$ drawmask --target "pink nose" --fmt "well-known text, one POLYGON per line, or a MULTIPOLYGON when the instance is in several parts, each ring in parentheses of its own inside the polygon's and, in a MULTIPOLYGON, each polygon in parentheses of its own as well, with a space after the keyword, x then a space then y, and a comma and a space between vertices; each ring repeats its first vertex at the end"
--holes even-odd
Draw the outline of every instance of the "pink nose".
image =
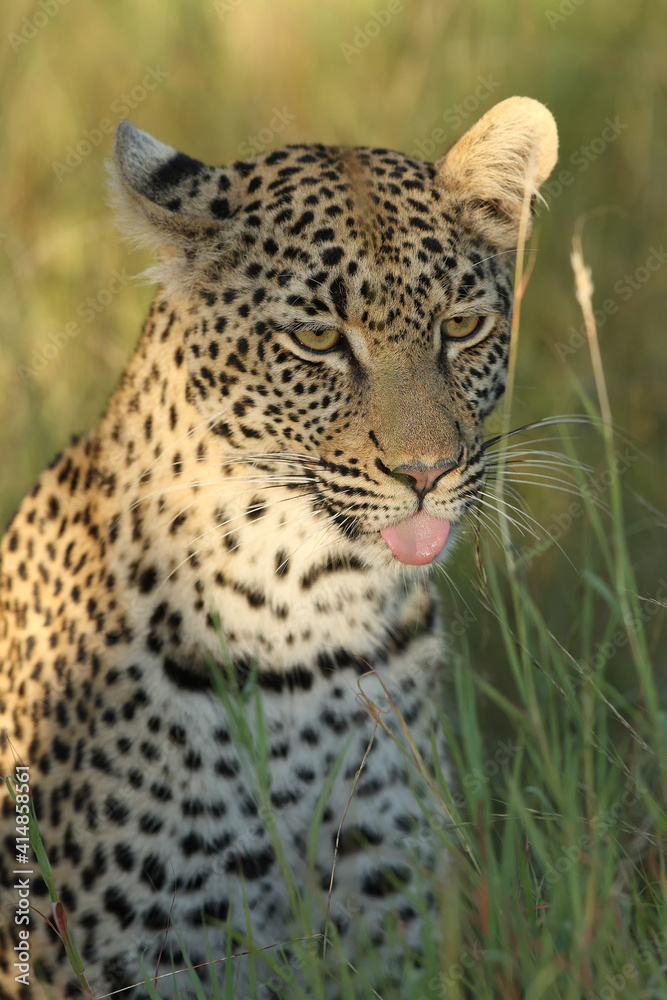
POLYGON ((442 476, 458 466, 458 461, 453 459, 444 460, 433 466, 427 466, 419 464, 410 465, 406 464, 394 468, 390 473, 396 478, 405 482, 418 494, 422 497, 433 489, 442 476))

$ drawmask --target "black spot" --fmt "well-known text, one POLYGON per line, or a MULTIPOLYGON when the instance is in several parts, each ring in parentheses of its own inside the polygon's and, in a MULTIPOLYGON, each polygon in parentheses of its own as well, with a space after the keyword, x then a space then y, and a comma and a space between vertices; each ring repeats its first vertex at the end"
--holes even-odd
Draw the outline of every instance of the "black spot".
POLYGON ((147 593, 151 591, 155 584, 157 579, 157 572, 155 566, 150 566, 141 575, 139 579, 139 588, 141 593, 147 593))
POLYGON ((230 208, 228 200, 225 198, 217 198, 211 201, 210 206, 211 213, 218 219, 227 219, 230 215, 230 208))
POLYGON ((301 793, 295 790, 282 790, 280 791, 275 791, 271 793, 271 803, 274 808, 278 809, 282 809, 301 800, 301 793))
POLYGON ((284 675, 286 685, 290 691, 297 690, 310 690, 313 682, 313 675, 311 671, 307 666, 295 665, 287 670, 284 675))
POLYGON ((275 562, 275 574, 280 577, 285 576, 289 570, 289 558, 286 552, 281 549, 276 553, 275 562))
POLYGON ((52 751, 57 760, 62 761, 67 761, 69 758, 71 750, 70 746, 62 740, 60 736, 56 736, 52 743, 52 751))
POLYGON ((343 319, 347 319, 347 290, 345 282, 341 276, 337 276, 331 283, 330 288, 330 292, 333 303, 337 313, 343 319))
POLYGON ((287 158, 288 154, 285 150, 277 150, 269 154, 265 159, 265 165, 274 165, 282 161, 287 158))
POLYGON ((346 719, 341 716, 334 714, 331 710, 327 708, 320 714, 320 721, 338 735, 347 731, 348 725, 346 719))
POLYGON ((190 770, 197 770, 201 768, 202 764, 202 760, 200 754, 193 750, 189 750, 184 759, 184 765, 190 770))
POLYGON ((169 739, 177 745, 185 745, 187 741, 187 734, 183 727, 177 724, 172 724, 169 730, 169 739))
POLYGON ((104 751, 99 748, 93 748, 90 757, 90 766, 107 773, 112 773, 112 765, 110 760, 104 751))
POLYGON ((204 842, 202 837, 199 833, 192 831, 183 838, 180 843, 181 849, 186 857, 188 857, 196 853, 201 852, 204 846, 204 842))
POLYGON ((130 871, 133 869, 135 861, 134 853, 130 845, 122 842, 117 844, 114 849, 114 854, 118 867, 125 871, 130 871))
POLYGON ((187 177, 197 176, 204 167, 201 163, 183 153, 176 153, 173 157, 156 169, 152 174, 150 186, 154 195, 158 194, 162 188, 175 185, 187 177))
POLYGON ((323 263, 327 266, 333 266, 339 263, 344 254, 342 247, 335 246, 326 249, 321 255, 323 263))
POLYGON ((246 515, 249 520, 255 520, 263 516, 265 508, 265 505, 261 499, 257 497, 252 497, 246 512, 246 515))
POLYGON ((272 847, 267 847, 262 850, 253 854, 238 855, 234 856, 228 860, 226 867, 226 872, 241 872, 244 878, 249 881, 255 880, 264 876, 269 872, 274 863, 275 857, 274 851, 272 847))
POLYGON ((157 605, 149 620, 149 625, 153 628, 165 619, 168 608, 168 603, 164 601, 157 605))
POLYGON ((225 899, 214 901, 206 901, 201 910, 200 919, 207 921, 226 921, 229 911, 229 901, 225 899))
POLYGON ((443 247, 437 239, 431 237, 427 237, 422 239, 422 245, 427 249, 433 252, 438 253, 443 253, 443 247))
POLYGON ((143 862, 140 874, 140 878, 158 892, 163 888, 166 878, 166 868, 164 864, 156 854, 150 854, 145 857, 143 862))
MULTIPOLYGON (((383 837, 381 833, 374 831, 362 826, 353 826, 344 828, 341 832, 338 844, 338 855, 341 856, 358 853, 366 844, 374 846, 377 846, 383 842, 383 837)), ((334 844, 338 835, 336 831, 332 831, 332 840, 334 844)))
MULTIPOLYGON (((328 676, 339 669, 347 667, 353 667, 357 665, 359 661, 345 649, 339 648, 338 649, 324 650, 319 653, 317 657, 317 665, 324 676, 328 676)), ((364 670, 366 669, 364 664, 364 670)))
POLYGON ((109 820, 123 826, 127 823, 130 813, 129 807, 120 799, 112 794, 107 797, 105 804, 105 813, 109 820))
POLYGON ((191 691, 199 691, 210 690, 212 686, 210 676, 206 674, 197 673, 192 670, 182 666, 169 657, 165 657, 163 661, 163 669, 166 676, 174 685, 184 690, 191 691))
POLYGON ((129 926, 134 920, 136 913, 121 890, 117 887, 112 886, 106 889, 104 896, 104 907, 106 911, 116 916, 120 924, 123 929, 129 926))
POLYGON ((204 814, 205 808, 203 801, 197 798, 191 798, 184 800, 181 804, 181 811, 184 817, 190 818, 199 816, 204 814))
POLYGON ((171 788, 168 784, 161 782, 154 782, 150 788, 151 795, 159 801, 162 802, 170 801, 174 795, 171 788))
POLYGON ((153 834, 158 833, 162 828, 164 820, 158 816, 148 813, 141 814, 139 821, 139 827, 142 832, 153 834))
POLYGON ((290 231, 291 235, 300 235, 303 229, 313 221, 314 215, 312 211, 305 211, 293 226, 290 231))
POLYGON ((375 869, 365 875, 361 884, 361 893, 378 898, 388 896, 398 891, 410 882, 411 874, 408 868, 392 868, 384 870, 375 869))
POLYGON ((154 904, 144 913, 142 918, 144 927, 149 930, 163 930, 169 926, 170 920, 169 912, 157 904, 154 904))
POLYGON ((230 778, 235 777, 238 773, 240 765, 237 760, 228 761, 223 758, 221 758, 216 762, 214 767, 215 773, 223 777, 230 778))
POLYGON ((143 741, 140 746, 141 753, 149 762, 153 762, 162 758, 161 750, 152 743, 148 741, 143 741))

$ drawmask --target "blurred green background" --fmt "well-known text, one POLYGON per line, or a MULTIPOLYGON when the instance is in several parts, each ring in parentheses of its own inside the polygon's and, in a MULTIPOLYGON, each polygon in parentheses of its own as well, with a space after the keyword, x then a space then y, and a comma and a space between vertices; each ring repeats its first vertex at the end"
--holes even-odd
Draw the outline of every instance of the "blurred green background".
MULTIPOLYGON (((3 308, 0 335, 0 521, 4 525, 24 492, 72 434, 93 426, 133 347, 154 290, 130 280, 150 262, 148 253, 129 252, 116 231, 106 198, 105 163, 111 150, 113 125, 125 115, 158 138, 206 162, 225 163, 264 148, 305 140, 384 145, 435 159, 492 104, 514 94, 530 95, 548 104, 558 122, 562 149, 531 244, 540 248, 523 308, 514 423, 582 410, 573 387, 573 374, 594 399, 590 360, 583 339, 569 258, 575 222, 587 212, 583 249, 593 272, 601 345, 614 415, 632 451, 622 476, 639 587, 648 598, 658 596, 665 567, 667 407, 667 209, 664 198, 667 173, 667 8, 664 3, 621 0, 542 0, 530 4, 489 0, 279 0, 143 0, 11 1, 0 12, 2 110, 0 134, 0 294, 3 308)), ((564 630, 577 612, 580 524, 566 514, 573 498, 556 490, 521 487, 538 522, 547 530, 556 523, 568 559, 555 547, 531 561, 535 592, 564 630)), ((454 574, 464 592, 474 578, 474 546, 461 546, 454 574)), ((595 433, 584 431, 577 448, 595 469, 602 468, 602 447, 595 433)), ((465 641, 484 644, 483 618, 465 641)))

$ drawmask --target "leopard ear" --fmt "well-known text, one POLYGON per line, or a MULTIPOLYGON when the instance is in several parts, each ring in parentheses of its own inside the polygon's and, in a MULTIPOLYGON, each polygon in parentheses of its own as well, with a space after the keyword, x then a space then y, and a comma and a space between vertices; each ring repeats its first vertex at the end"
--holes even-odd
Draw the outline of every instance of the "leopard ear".
POLYGON ((161 264, 149 270, 147 277, 168 284, 192 288, 194 275, 214 259, 223 256, 226 246, 232 245, 237 235, 233 208, 235 174, 231 169, 210 167, 156 140, 127 121, 122 121, 116 129, 113 162, 110 168, 110 183, 113 203, 122 229, 139 244, 160 247, 161 264))
POLYGON ((461 196, 478 204, 489 219, 510 225, 516 237, 526 192, 531 202, 551 172, 557 160, 558 139, 555 121, 549 110, 538 101, 525 97, 512 97, 495 105, 460 139, 436 165, 439 180, 450 189, 460 192, 461 196))

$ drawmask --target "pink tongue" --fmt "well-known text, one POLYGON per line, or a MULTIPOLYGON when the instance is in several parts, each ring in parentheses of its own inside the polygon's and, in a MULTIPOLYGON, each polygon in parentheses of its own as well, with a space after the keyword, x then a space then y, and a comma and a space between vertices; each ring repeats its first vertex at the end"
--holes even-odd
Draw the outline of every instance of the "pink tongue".
POLYGON ((414 516, 395 525, 381 529, 381 534, 394 556, 403 563, 413 565, 424 565, 430 563, 444 548, 450 529, 450 522, 436 518, 421 510, 414 516))

